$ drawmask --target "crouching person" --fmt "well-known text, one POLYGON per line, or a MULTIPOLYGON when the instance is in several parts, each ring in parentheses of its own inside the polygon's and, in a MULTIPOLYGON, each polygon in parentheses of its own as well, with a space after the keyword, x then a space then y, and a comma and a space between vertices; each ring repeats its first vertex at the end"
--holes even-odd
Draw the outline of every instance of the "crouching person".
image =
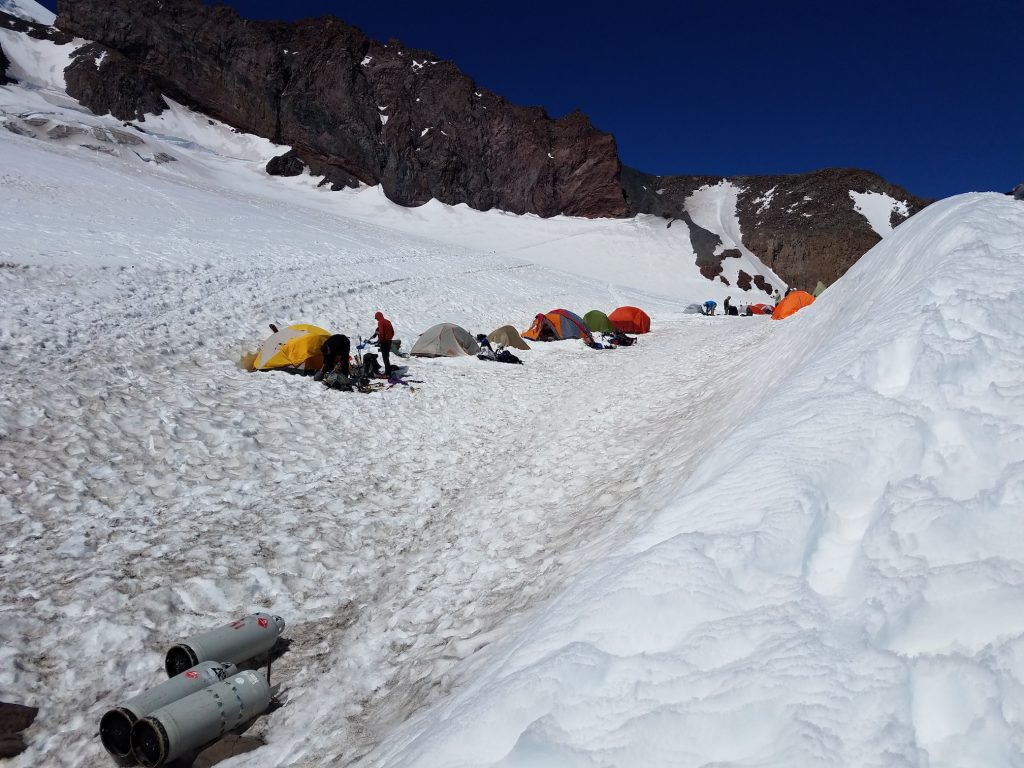
POLYGON ((328 338, 321 347, 321 353, 323 357, 323 366, 314 376, 314 380, 320 381, 327 375, 338 369, 346 378, 350 376, 350 340, 346 335, 336 334, 328 338))

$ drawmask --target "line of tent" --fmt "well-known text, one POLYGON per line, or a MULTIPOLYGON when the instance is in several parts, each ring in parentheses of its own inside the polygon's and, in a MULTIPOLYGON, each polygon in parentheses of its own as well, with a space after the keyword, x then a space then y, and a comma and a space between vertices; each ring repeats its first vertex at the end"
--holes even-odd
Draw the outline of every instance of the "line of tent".
MULTIPOLYGON (((642 334, 650 331, 650 317, 638 307, 618 307, 609 316, 598 310, 592 310, 582 317, 562 308, 536 315, 532 326, 521 334, 511 325, 502 326, 486 335, 492 345, 525 350, 530 348, 524 339, 536 341, 549 341, 567 339, 581 339, 588 344, 594 345, 593 333, 625 333, 642 334)), ((242 365, 249 370, 265 370, 292 368, 306 371, 319 369, 324 363, 319 349, 332 333, 317 326, 306 324, 296 324, 277 331, 265 340, 257 352, 243 357, 242 365)), ((410 353, 414 356, 431 357, 477 355, 481 346, 469 331, 453 323, 439 323, 420 334, 410 353)))

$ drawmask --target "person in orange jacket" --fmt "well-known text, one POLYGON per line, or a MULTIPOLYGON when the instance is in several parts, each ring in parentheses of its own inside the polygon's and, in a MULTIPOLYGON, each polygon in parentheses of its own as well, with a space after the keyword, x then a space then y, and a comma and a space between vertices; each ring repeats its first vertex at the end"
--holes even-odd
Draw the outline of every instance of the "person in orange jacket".
POLYGON ((394 329, 392 323, 384 316, 382 312, 378 311, 375 315, 377 322, 377 330, 369 339, 371 342, 375 337, 378 341, 384 367, 385 374, 390 374, 395 370, 390 363, 391 342, 394 337, 394 329))

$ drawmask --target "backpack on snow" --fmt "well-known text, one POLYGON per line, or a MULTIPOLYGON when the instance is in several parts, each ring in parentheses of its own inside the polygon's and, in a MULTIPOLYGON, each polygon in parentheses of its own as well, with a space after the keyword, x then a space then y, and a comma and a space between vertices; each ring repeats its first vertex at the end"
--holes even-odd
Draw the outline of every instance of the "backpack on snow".
POLYGON ((494 359, 498 362, 514 364, 522 364, 522 360, 510 352, 506 349, 500 349, 495 354, 494 359))

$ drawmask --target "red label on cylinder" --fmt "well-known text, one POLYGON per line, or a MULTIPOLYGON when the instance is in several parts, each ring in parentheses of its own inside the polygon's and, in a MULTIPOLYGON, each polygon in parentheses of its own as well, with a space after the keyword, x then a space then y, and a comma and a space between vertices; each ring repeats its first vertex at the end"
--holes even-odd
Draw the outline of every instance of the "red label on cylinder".
POLYGON ((199 675, 195 670, 189 670, 185 672, 185 676, 190 679, 197 679, 199 675))
POLYGON ((267 619, 263 617, 259 617, 258 620, 258 625, 262 628, 267 628, 268 624, 269 623, 267 619))

